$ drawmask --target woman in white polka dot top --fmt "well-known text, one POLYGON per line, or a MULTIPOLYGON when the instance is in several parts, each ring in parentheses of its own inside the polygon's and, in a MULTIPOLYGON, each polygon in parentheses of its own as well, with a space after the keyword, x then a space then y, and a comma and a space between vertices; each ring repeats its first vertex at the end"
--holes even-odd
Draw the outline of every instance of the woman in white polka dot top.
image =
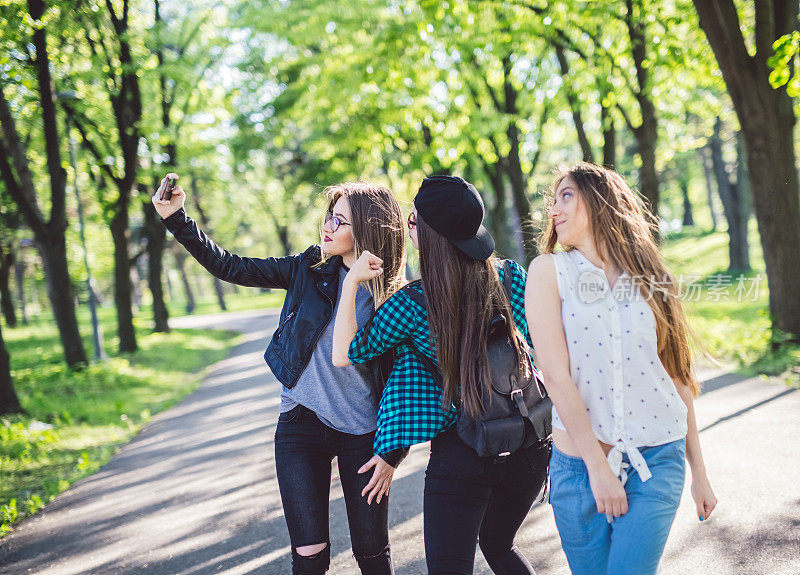
POLYGON ((699 387, 692 370, 687 320, 680 303, 675 282, 663 263, 653 236, 652 218, 641 206, 636 195, 618 173, 587 162, 563 170, 554 183, 549 225, 542 239, 542 255, 531 262, 526 289, 526 311, 538 363, 553 404, 553 455, 550 462, 551 500, 563 548, 573 574, 622 573, 655 574, 681 497, 687 459, 692 470, 692 491, 700 521, 707 519, 717 503, 702 460, 693 406, 699 387), (557 243, 566 251, 554 252, 557 243))

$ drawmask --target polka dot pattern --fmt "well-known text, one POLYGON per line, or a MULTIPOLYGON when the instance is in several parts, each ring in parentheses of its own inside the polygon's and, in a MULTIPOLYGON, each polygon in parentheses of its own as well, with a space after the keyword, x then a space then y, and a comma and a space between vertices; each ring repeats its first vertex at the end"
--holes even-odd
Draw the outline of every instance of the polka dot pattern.
MULTIPOLYGON (((559 294, 562 300, 562 315, 570 361, 571 374, 583 400, 595 434, 601 440, 629 452, 643 446, 663 444, 685 436, 687 428, 685 405, 678 395, 674 385, 658 356, 654 316, 645 298, 624 272, 611 288, 603 271, 595 266, 577 250, 554 254, 559 294), (600 291, 587 291, 587 276, 590 285, 602 285, 600 291)), ((553 426, 565 429, 554 408, 553 426)))

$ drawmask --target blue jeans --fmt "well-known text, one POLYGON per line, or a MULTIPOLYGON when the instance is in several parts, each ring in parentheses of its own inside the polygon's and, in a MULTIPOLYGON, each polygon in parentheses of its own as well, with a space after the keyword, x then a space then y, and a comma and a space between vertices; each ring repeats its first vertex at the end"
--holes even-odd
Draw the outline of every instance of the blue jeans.
MULTIPOLYGON (((554 448, 550 462, 551 502, 563 549, 573 575, 647 575, 656 573, 681 497, 685 475, 685 438, 664 445, 639 448, 653 476, 644 483, 632 465, 627 468, 628 477, 625 487, 629 509, 627 513, 609 523, 605 514, 598 513, 586 466, 581 458, 568 456, 554 448)), ((625 455, 622 463, 630 463, 625 455)))
POLYGON ((363 575, 389 575, 393 574, 388 535, 388 497, 384 496, 379 504, 374 501, 370 506, 360 494, 372 476, 372 471, 360 475, 357 470, 372 457, 374 432, 362 435, 346 434, 328 427, 308 408, 298 404, 294 409, 280 414, 275 436, 275 462, 282 503, 292 546, 292 573, 296 575, 321 575, 327 571, 330 563, 330 545, 316 555, 302 556, 296 553, 297 547, 329 542, 329 506, 332 459, 337 456, 340 480, 345 502, 351 539, 352 551, 363 575))

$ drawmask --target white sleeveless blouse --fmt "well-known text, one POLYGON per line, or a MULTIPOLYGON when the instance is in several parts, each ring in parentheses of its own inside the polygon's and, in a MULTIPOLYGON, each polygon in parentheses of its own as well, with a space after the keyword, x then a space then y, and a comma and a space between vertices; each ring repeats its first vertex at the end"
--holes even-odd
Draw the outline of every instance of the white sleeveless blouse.
MULTIPOLYGON (((657 353, 657 339, 654 316, 644 296, 626 273, 621 274, 612 291, 603 270, 594 266, 577 248, 570 251, 553 254, 562 309, 562 317, 569 355, 571 376, 584 402, 595 436, 613 447, 607 456, 612 471, 624 481, 627 477, 622 464, 623 453, 627 453, 631 463, 645 482, 651 474, 638 448, 665 444, 685 437, 687 432, 687 409, 657 353)), ((553 427, 565 429, 554 406, 553 411, 553 427)))

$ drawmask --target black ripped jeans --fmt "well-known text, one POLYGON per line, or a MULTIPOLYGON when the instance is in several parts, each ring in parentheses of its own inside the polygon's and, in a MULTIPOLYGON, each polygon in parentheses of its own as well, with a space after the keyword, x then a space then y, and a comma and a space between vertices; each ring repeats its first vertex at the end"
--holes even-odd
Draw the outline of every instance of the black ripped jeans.
POLYGON ((320 575, 326 572, 330 563, 329 507, 332 459, 337 456, 340 479, 347 511, 353 553, 363 575, 389 575, 393 574, 388 537, 388 497, 383 497, 379 505, 374 499, 370 506, 361 494, 372 475, 372 470, 363 474, 356 473, 373 455, 374 432, 363 435, 351 435, 334 430, 321 422, 314 412, 301 405, 280 415, 275 436, 275 463, 283 507, 292 546, 292 573, 296 575, 320 575), (327 548, 313 556, 302 556, 296 553, 296 548, 327 542, 327 548))
POLYGON ((424 537, 427 567, 430 575, 473 574, 476 546, 478 542, 489 566, 497 575, 527 575, 535 573, 525 556, 513 545, 515 536, 546 480, 550 453, 550 443, 532 446, 496 461, 491 458, 482 458, 461 440, 454 427, 432 439, 430 460, 426 472, 424 498, 424 537))

